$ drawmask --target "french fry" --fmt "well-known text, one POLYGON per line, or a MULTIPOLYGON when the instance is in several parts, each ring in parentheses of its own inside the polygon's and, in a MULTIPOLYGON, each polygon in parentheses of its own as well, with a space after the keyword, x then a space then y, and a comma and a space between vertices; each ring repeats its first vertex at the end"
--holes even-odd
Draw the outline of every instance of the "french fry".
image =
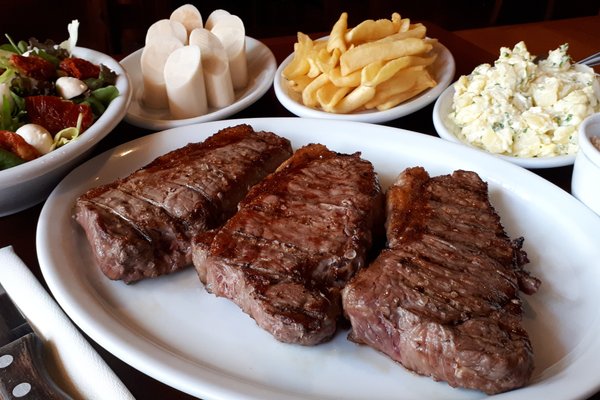
POLYGON ((428 71, 434 63, 436 55, 431 51, 437 40, 426 37, 426 27, 419 23, 411 24, 409 18, 403 18, 397 13, 392 14, 391 19, 367 20, 350 29, 348 27, 348 13, 342 13, 334 25, 328 39, 313 41, 306 35, 299 33, 297 42, 294 47, 295 53, 291 62, 283 71, 283 77, 287 79, 287 86, 290 93, 300 98, 305 106, 322 110, 332 113, 350 113, 366 109, 387 110, 437 84, 428 71))
POLYGON ((402 57, 407 59, 410 66, 415 66, 419 65, 428 66, 432 65, 435 61, 437 57, 436 53, 425 57, 419 56, 408 56, 402 57))
POLYGON ((317 90, 327 83, 329 80, 328 76, 324 74, 319 75, 319 76, 306 86, 302 93, 302 100, 304 104, 309 107, 315 107, 318 105, 318 101, 316 95, 317 90))
POLYGON ((335 112, 335 107, 341 99, 345 97, 353 88, 349 86, 339 87, 332 83, 334 82, 328 82, 316 91, 316 96, 318 101, 322 109, 328 112, 335 112))
POLYGON ((334 49, 338 49, 343 52, 347 50, 345 38, 345 33, 347 30, 347 20, 348 14, 345 12, 343 12, 338 20, 334 25, 330 34, 329 38, 327 42, 327 51, 331 53, 334 49))
POLYGON ((400 32, 403 28, 404 25, 410 24, 410 20, 408 19, 402 19, 399 13, 395 12, 393 14, 392 12, 391 20, 395 28, 395 32, 400 32), (408 21, 405 24, 404 21, 408 21))
POLYGON ((403 40, 384 42, 370 42, 351 48, 340 56, 341 75, 346 75, 371 63, 380 60, 385 61, 404 56, 426 53, 432 49, 432 45, 416 38, 407 38, 403 40))
POLYGON ((360 69, 352 73, 342 77, 341 71, 339 66, 331 70, 328 74, 327 74, 329 78, 336 86, 341 87, 355 87, 361 84, 361 75, 362 73, 360 69))
POLYGON ((336 104, 333 108, 333 112, 338 113, 344 114, 352 112, 362 107, 373 98, 376 92, 375 87, 361 86, 357 87, 349 93, 336 104))
POLYGON ((312 39, 303 33, 299 32, 297 36, 299 41, 294 46, 294 56, 292 60, 283 71, 284 77, 291 79, 308 73, 310 66, 307 56, 313 47, 313 43, 312 39))
POLYGON ((367 86, 378 86, 378 90, 390 84, 388 80, 396 75, 399 71, 413 67, 417 67, 421 70, 425 67, 432 64, 435 60, 437 56, 433 55, 428 57, 410 56, 406 56, 397 58, 384 63, 380 61, 365 66, 362 70, 356 71, 353 74, 361 71, 361 84, 367 86))
POLYGON ((312 43, 312 47, 307 53, 306 58, 308 62, 309 66, 309 70, 306 74, 311 78, 315 78, 322 73, 320 57, 323 58, 327 58, 328 54, 326 48, 326 41, 316 41, 312 43), (323 57, 319 55, 324 54, 323 57))
POLYGON ((378 42, 386 42, 405 39, 410 38, 415 38, 424 39, 426 34, 426 27, 420 23, 412 26, 408 29, 404 31, 398 32, 385 37, 378 40, 378 42))
POLYGON ((317 53, 316 55, 314 51, 313 54, 308 59, 309 69, 306 75, 311 78, 315 78, 322 74, 319 64, 317 60, 317 53))
POLYGON ((392 97, 412 89, 419 77, 423 72, 423 66, 417 66, 404 69, 400 71, 391 78, 377 87, 376 95, 374 97, 369 103, 365 104, 365 108, 369 109, 374 108, 378 105, 385 102, 392 97))
POLYGON ((367 86, 375 86, 379 85, 393 77, 401 70, 416 64, 418 62, 417 57, 409 56, 401 57, 386 62, 378 61, 365 66, 361 71, 361 84, 367 86))
POLYGON ((374 20, 370 19, 362 22, 350 30, 345 35, 345 42, 355 45, 380 39, 398 32, 399 26, 398 19, 395 24, 394 21, 385 19, 374 20))
POLYGON ((336 48, 331 52, 329 52, 325 49, 321 49, 318 54, 316 58, 316 64, 319 69, 322 73, 329 74, 336 66, 339 62, 339 58, 341 54, 340 50, 336 48))
POLYGON ((288 86, 292 91, 300 93, 314 80, 306 75, 301 75, 299 76, 298 76, 292 80, 288 80, 288 86))
POLYGON ((426 89, 435 86, 436 83, 422 65, 420 66, 410 67, 401 71, 391 79, 378 86, 376 94, 372 100, 365 104, 365 108, 369 109, 376 108, 379 110, 389 109, 414 96, 426 89))
POLYGON ((426 89, 430 87, 425 85, 415 85, 414 87, 407 91, 399 94, 390 98, 386 102, 379 104, 376 108, 380 111, 384 111, 394 107, 407 100, 414 97, 419 94, 426 89))

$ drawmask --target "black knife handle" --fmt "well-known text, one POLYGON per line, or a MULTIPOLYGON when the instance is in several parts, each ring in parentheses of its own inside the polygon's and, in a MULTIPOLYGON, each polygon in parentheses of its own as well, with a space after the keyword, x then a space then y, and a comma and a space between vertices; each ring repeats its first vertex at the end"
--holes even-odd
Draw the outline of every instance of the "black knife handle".
POLYGON ((45 367, 42 351, 42 343, 34 333, 30 333, 0 348, 0 398, 13 400, 54 400, 71 399, 71 397, 58 387, 50 377, 45 367))

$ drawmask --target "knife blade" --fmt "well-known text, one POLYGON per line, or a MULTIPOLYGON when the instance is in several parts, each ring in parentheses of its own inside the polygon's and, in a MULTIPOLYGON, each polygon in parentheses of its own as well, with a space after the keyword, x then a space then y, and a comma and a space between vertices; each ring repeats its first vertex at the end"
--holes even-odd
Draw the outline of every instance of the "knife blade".
POLYGON ((50 377, 43 358, 43 349, 42 342, 10 298, 2 286, 0 284, 0 399, 25 399, 29 400, 40 399, 72 399, 50 377))

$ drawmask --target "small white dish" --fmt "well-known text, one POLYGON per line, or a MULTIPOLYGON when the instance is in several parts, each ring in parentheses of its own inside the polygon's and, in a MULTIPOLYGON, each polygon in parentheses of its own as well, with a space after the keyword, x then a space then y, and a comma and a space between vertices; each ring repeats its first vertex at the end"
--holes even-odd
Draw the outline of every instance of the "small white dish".
POLYGON ((110 56, 91 49, 76 47, 73 52, 75 56, 83 58, 97 64, 104 64, 118 75, 116 86, 121 94, 111 102, 99 119, 95 122, 76 140, 36 159, 8 169, 0 171, 0 216, 10 215, 28 208, 46 199, 56 184, 91 152, 92 148, 103 138, 123 119, 131 98, 131 90, 128 76, 120 64, 110 56))
POLYGON ((596 113, 585 119, 580 126, 578 131, 579 139, 579 150, 575 160, 572 178, 571 190, 572 194, 596 213, 600 216, 600 149, 594 146, 591 140, 593 136, 600 138, 600 113, 596 113))
POLYGON ((433 115, 433 124, 439 136, 444 139, 453 142, 463 144, 503 159, 525 168, 532 169, 538 169, 558 167, 572 165, 575 160, 575 155, 567 155, 550 157, 534 158, 524 158, 490 153, 485 150, 462 141, 455 134, 457 127, 448 117, 452 109, 454 93, 454 85, 449 85, 438 98, 434 106, 433 115))
POLYGON ((434 45, 433 50, 438 56, 433 66, 434 78, 438 82, 436 86, 425 91, 415 97, 388 110, 383 111, 373 110, 367 110, 345 114, 336 114, 305 106, 302 102, 299 95, 290 91, 282 74, 283 69, 292 61, 294 54, 290 54, 279 66, 275 75, 274 88, 276 96, 280 102, 287 110, 300 117, 313 118, 320 118, 375 123, 379 123, 393 120, 420 110, 434 101, 454 79, 455 67, 455 61, 450 51, 437 41, 434 45))
POLYGON ((170 114, 168 109, 160 110, 145 107, 141 100, 143 89, 143 82, 140 65, 140 60, 143 49, 137 50, 123 59, 121 63, 130 76, 133 93, 132 100, 124 120, 131 124, 145 129, 161 130, 198 123, 224 119, 246 108, 262 97, 271 86, 274 78, 277 65, 274 55, 268 47, 261 42, 250 37, 246 37, 246 51, 248 66, 248 87, 235 92, 235 102, 229 106, 218 109, 209 109, 208 113, 196 117, 183 119, 174 119, 170 114))

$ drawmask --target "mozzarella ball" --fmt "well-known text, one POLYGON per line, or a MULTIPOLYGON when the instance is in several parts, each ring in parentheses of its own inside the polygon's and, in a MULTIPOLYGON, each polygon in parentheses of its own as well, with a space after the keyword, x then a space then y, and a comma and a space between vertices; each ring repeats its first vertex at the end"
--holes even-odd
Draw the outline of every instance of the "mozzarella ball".
POLYGON ((42 154, 47 154, 52 150, 53 138, 51 134, 43 127, 39 125, 35 124, 26 124, 17 129, 16 133, 22 137, 26 142, 32 146, 42 154))
POLYGON ((72 77, 61 77, 56 80, 56 89, 58 93, 62 98, 67 99, 71 99, 80 95, 85 92, 88 88, 86 84, 82 81, 76 78, 72 77))

